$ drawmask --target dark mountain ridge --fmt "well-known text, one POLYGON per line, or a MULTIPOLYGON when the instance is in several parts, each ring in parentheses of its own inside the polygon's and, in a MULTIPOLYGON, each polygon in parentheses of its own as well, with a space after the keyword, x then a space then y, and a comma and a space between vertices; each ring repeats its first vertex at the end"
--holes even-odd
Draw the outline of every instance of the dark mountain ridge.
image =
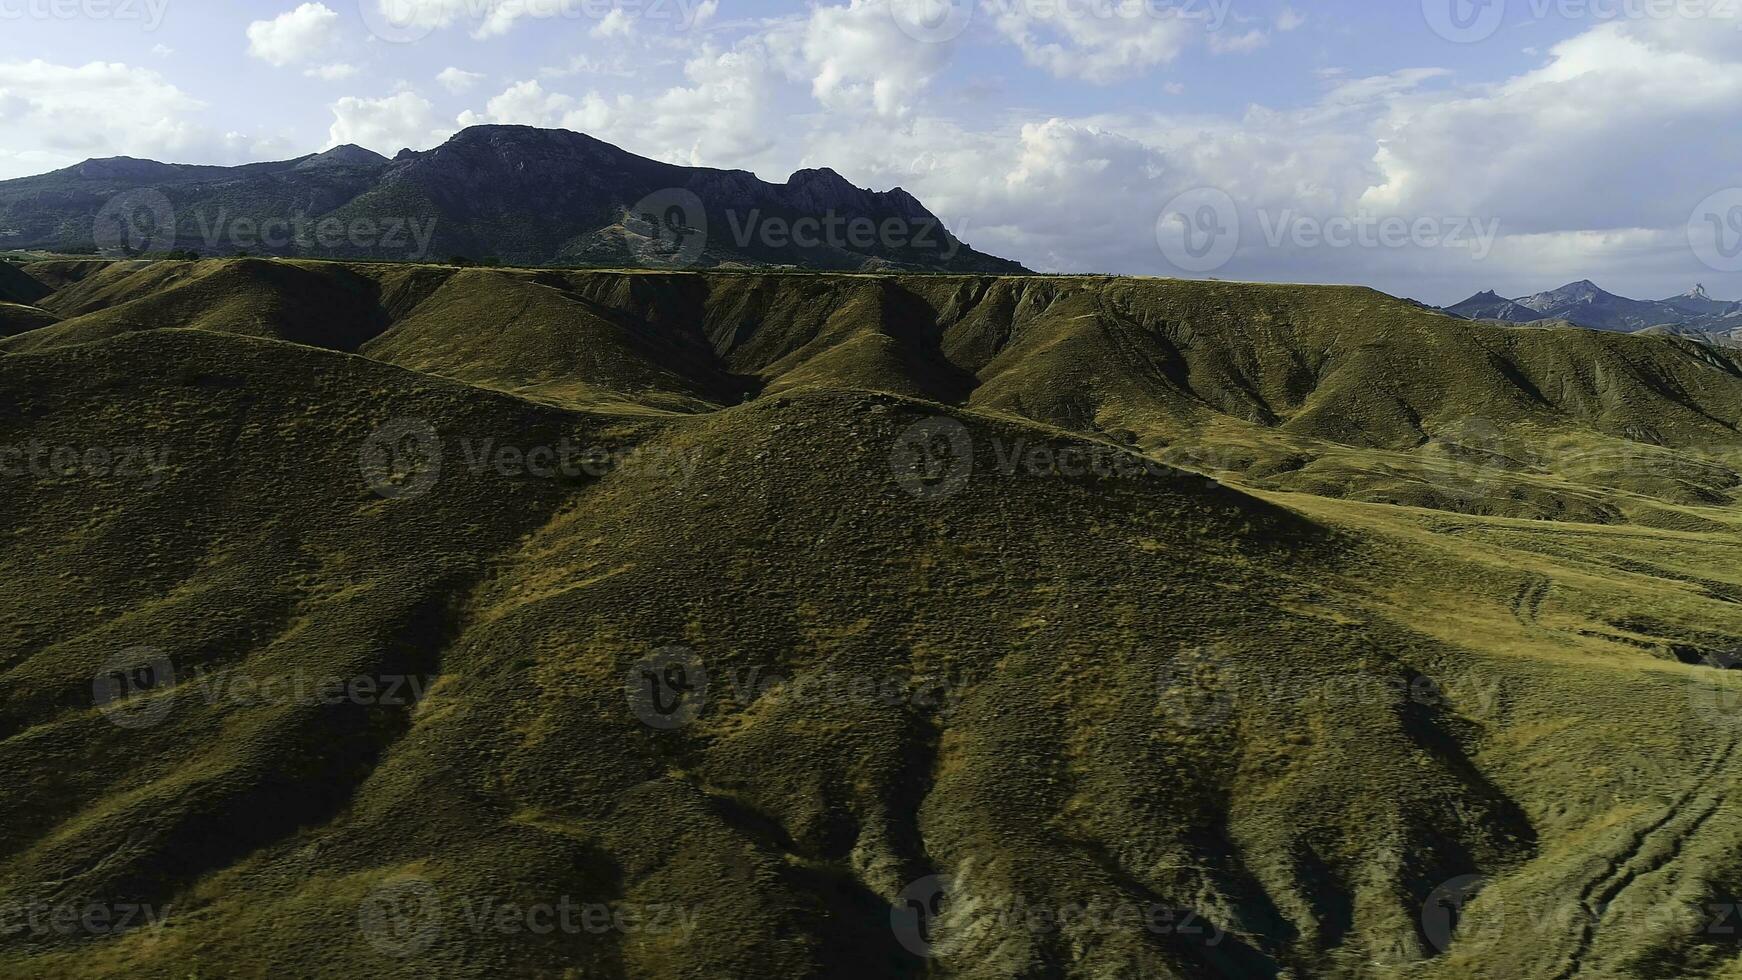
POLYGON ((216 256, 242 254, 404 260, 459 256, 527 265, 730 267, 792 266, 847 271, 891 270, 1019 273, 1021 265, 977 252, 952 235, 941 220, 900 187, 883 193, 856 187, 831 169, 799 170, 784 184, 767 183, 750 173, 673 165, 641 157, 581 133, 516 126, 482 126, 466 129, 432 151, 402 151, 393 160, 349 144, 287 161, 228 167, 180 165, 128 158, 93 160, 44 175, 0 182, 0 247, 125 255, 181 249, 216 256))

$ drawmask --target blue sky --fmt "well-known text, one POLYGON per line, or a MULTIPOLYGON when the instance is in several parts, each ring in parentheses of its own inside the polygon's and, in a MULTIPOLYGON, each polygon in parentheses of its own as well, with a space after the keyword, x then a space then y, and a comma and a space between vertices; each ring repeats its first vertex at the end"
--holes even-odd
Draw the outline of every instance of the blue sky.
POLYGON ((640 153, 687 164, 748 169, 777 182, 801 166, 832 166, 859 185, 912 190, 972 244, 1041 269, 1311 282, 1354 282, 1441 303, 1490 287, 1515 296, 1589 277, 1618 292, 1657 298, 1704 283, 1714 295, 1742 299, 1742 69, 1742 36, 1731 0, 1340 0, 953 0, 841 0, 804 5, 729 0, 0 0, 0 178, 43 172, 93 156, 130 155, 201 164, 289 158, 348 141, 385 153, 433 146, 466 124, 497 122, 578 128, 640 153))

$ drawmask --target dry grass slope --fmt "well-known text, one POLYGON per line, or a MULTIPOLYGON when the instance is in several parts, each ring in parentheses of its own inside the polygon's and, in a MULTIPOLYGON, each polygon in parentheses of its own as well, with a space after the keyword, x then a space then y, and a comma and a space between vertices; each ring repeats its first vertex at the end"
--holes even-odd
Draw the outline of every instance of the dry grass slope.
POLYGON ((1738 675, 1713 668, 1742 640, 1742 568, 1733 464, 1742 376, 1728 354, 1671 339, 1502 330, 1436 316, 1367 291, 1075 278, 596 273, 245 262, 62 269, 45 307, 69 318, 0 345, 0 446, 142 447, 153 464, 141 475, 36 468, 9 478, 0 537, 0 696, 0 904, 147 903, 172 909, 166 926, 97 940, 0 934, 0 976, 762 976, 1535 978, 1742 975, 1742 951, 1707 918, 1742 893, 1738 675), (467 922, 464 902, 553 903, 561 897, 691 913, 690 933, 501 931, 467 922), (647 656, 677 645, 707 666, 707 698, 693 724, 653 729, 631 711, 624 682, 647 656), (92 680, 118 652, 145 646, 174 662, 175 680, 130 704, 159 723, 122 728, 92 703, 92 680), (443 916, 400 957, 359 924, 359 908, 407 886, 437 900, 443 916), (396 474, 404 494, 372 490, 358 458, 385 425, 434 435, 440 455, 396 474), (889 922, 909 883, 935 873, 953 881, 927 960, 899 941, 889 922), (920 423, 966 437, 947 479, 914 482, 897 461, 920 423), (1172 928, 1112 928, 1081 917, 1032 929, 1008 916, 1094 903, 1162 910, 1172 928), (428 688, 406 704, 323 700, 306 679, 409 676, 428 688), (495 452, 567 445, 605 450, 615 465, 546 478, 495 452), (1454 933, 1438 911, 1447 881, 1482 883, 1454 933), (842 678, 870 679, 895 696, 842 693, 842 678))

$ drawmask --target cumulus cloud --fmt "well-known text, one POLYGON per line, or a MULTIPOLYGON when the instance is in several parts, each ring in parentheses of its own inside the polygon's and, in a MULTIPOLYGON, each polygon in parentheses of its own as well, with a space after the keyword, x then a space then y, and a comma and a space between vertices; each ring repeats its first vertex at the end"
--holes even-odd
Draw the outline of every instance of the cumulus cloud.
POLYGON ((684 65, 688 82, 645 97, 622 95, 609 99, 595 91, 579 96, 546 90, 539 80, 518 81, 488 101, 482 113, 468 110, 458 118, 461 126, 489 123, 559 127, 587 133, 649 157, 686 164, 730 167, 751 165, 772 147, 778 126, 768 112, 775 74, 762 47, 753 42, 727 51, 706 48, 684 65))
POLYGON ((1181 8, 1140 2, 1096 4, 1000 4, 994 22, 998 32, 1020 49, 1028 62, 1059 77, 1075 78, 1094 83, 1110 83, 1174 61, 1195 36, 1215 26, 1181 8))
POLYGON ((453 133, 453 129, 441 125, 430 101, 408 89, 387 97, 374 99, 355 97, 341 98, 330 107, 335 117, 329 131, 328 148, 346 144, 356 144, 390 156, 403 148, 421 150, 437 145, 453 133))
POLYGON ((154 71, 118 63, 92 62, 82 66, 65 66, 34 59, 26 62, 0 62, 0 130, 7 132, 8 151, 0 157, 0 177, 20 176, 74 163, 90 157, 115 155, 172 156, 211 149, 210 135, 192 118, 205 104, 180 90, 154 71))
POLYGON ((468 27, 473 38, 485 39, 509 34, 521 20, 590 23, 594 37, 625 37, 635 25, 644 24, 670 33, 694 31, 715 17, 719 0, 652 2, 602 2, 598 0, 357 0, 374 6, 370 13, 408 33, 415 34, 462 25, 468 27))
POLYGON ((521 125, 546 127, 562 125, 564 115, 574 107, 576 99, 565 94, 546 92, 539 81, 528 80, 516 83, 488 101, 482 114, 470 111, 460 114, 459 123, 462 127, 482 124, 521 125))
POLYGON ((452 93, 459 94, 469 91, 479 82, 486 78, 484 74, 467 71, 450 66, 439 73, 436 77, 439 84, 452 93))
POLYGON ((338 41, 339 14, 321 3, 306 3, 273 19, 252 22, 246 30, 250 56, 280 67, 312 61, 327 53, 338 41))
POLYGON ((1263 30, 1254 29, 1241 34, 1232 35, 1220 33, 1210 34, 1209 48, 1216 53, 1250 53, 1266 46, 1269 42, 1269 35, 1263 30))
POLYGON ((900 117, 910 113, 917 99, 947 64, 950 44, 921 42, 903 32, 887 0, 851 0, 847 6, 816 7, 806 19, 782 23, 768 35, 769 50, 789 76, 809 82, 813 98, 826 107, 837 110, 870 111, 885 117, 900 117))
POLYGON ((354 77, 359 73, 359 69, 354 65, 343 63, 336 63, 312 67, 304 71, 304 76, 329 81, 335 81, 348 79, 354 77))
POLYGON ((1501 83, 1467 88, 1452 98, 1398 98, 1377 124, 1374 163, 1383 176, 1362 198, 1368 206, 1406 213, 1459 213, 1500 215, 1518 234, 1668 227, 1683 223, 1694 206, 1712 191, 1736 184, 1733 162, 1742 146, 1742 45, 1735 30, 1713 32, 1710 25, 1681 21, 1607 22, 1553 47, 1544 66, 1501 83), (1674 152, 1677 146, 1700 146, 1699 153, 1674 152))

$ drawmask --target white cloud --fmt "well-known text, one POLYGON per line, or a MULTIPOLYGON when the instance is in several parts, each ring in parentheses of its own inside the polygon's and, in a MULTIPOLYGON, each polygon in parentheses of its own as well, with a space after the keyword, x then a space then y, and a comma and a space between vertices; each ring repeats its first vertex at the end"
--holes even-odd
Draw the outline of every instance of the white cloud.
POLYGON ((357 0, 374 6, 392 23, 415 35, 459 25, 470 25, 473 38, 484 39, 506 35, 522 20, 592 23, 591 31, 595 37, 624 37, 630 32, 631 23, 652 25, 660 30, 673 33, 695 31, 717 14, 718 0, 654 2, 647 0, 357 0))
POLYGON ((633 30, 634 20, 623 8, 612 8, 589 32, 593 38, 621 38, 629 36, 633 30))
POLYGON ((617 95, 613 100, 593 91, 581 97, 546 90, 538 80, 519 81, 488 101, 483 112, 466 111, 458 119, 460 127, 488 123, 559 127, 593 135, 655 159, 695 166, 749 167, 771 149, 778 126, 769 112, 775 75, 765 50, 753 40, 727 52, 706 48, 683 67, 689 85, 679 85, 650 96, 617 95))
POLYGON ((1291 32, 1305 25, 1308 19, 1307 15, 1296 10, 1291 7, 1285 7, 1276 19, 1276 30, 1283 32, 1291 32))
POLYGON ((253 21, 247 29, 250 56, 279 67, 312 61, 326 53, 337 42, 339 14, 320 3, 306 3, 272 20, 253 21))
POLYGON ((655 71, 674 63, 669 61, 643 58, 632 59, 620 52, 607 61, 584 54, 573 55, 564 66, 542 68, 540 74, 547 78, 558 78, 582 75, 592 75, 622 78, 634 78, 651 71, 655 71))
POLYGON ((359 73, 359 69, 354 65, 342 63, 337 63, 313 67, 305 70, 304 76, 329 81, 345 80, 354 77, 359 73))
POLYGON ((403 91, 388 97, 375 99, 344 97, 330 106, 335 117, 329 131, 328 148, 346 144, 356 144, 391 157, 401 148, 426 149, 441 142, 452 134, 452 129, 441 125, 430 102, 412 91, 403 91))
POLYGON ((466 71, 458 68, 449 66, 436 76, 436 80, 451 93, 459 94, 468 91, 485 78, 485 74, 466 71))
POLYGON ((0 157, 0 177, 26 175, 100 156, 174 157, 211 148, 210 137, 192 118, 205 104, 178 89, 156 72, 119 63, 94 62, 75 67, 35 60, 27 62, 0 62, 0 130, 7 133, 8 152, 0 157))
POLYGON ((1501 83, 1468 88, 1453 98, 1399 97, 1376 124, 1374 162, 1382 177, 1363 197, 1364 205, 1405 213, 1494 215, 1519 234, 1682 227, 1696 204, 1713 191, 1737 184, 1732 161, 1742 152, 1742 43, 1739 32, 1704 23, 1642 21, 1605 23, 1552 47, 1543 66, 1501 83), (1698 153, 1675 152, 1674 147, 1694 147, 1698 153))
POLYGON ((674 86, 654 97, 630 103, 612 118, 610 132, 621 145, 638 146, 660 158, 692 165, 750 167, 773 147, 781 118, 773 111, 775 76, 766 51, 758 44, 742 44, 728 52, 707 49, 685 64, 684 72, 691 85, 674 86))
POLYGON ((902 31, 889 6, 889 0, 850 0, 849 6, 817 6, 805 20, 782 22, 766 36, 770 51, 789 76, 809 81, 814 99, 834 110, 870 110, 886 118, 908 115, 920 95, 946 66, 950 45, 917 41, 902 31))
POLYGON ((1173 61, 1206 23, 1170 6, 1145 3, 1109 3, 1105 4, 1001 4, 995 23, 997 30, 1021 50, 1027 62, 1061 78, 1075 78, 1097 84, 1110 83, 1173 61))
POLYGON ((537 80, 527 80, 515 84, 489 100, 482 115, 468 111, 460 116, 459 123, 462 127, 482 124, 519 125, 542 127, 556 127, 562 125, 563 117, 576 103, 573 97, 558 93, 547 93, 537 80))
POLYGON ((1214 33, 1209 36, 1209 46, 1214 53, 1234 53, 1239 54, 1250 53, 1266 46, 1269 41, 1269 35, 1261 30, 1254 29, 1243 34, 1233 35, 1214 33))
POLYGON ((151 53, 155 56, 161 58, 166 58, 174 55, 174 49, 160 43, 152 46, 151 53))

